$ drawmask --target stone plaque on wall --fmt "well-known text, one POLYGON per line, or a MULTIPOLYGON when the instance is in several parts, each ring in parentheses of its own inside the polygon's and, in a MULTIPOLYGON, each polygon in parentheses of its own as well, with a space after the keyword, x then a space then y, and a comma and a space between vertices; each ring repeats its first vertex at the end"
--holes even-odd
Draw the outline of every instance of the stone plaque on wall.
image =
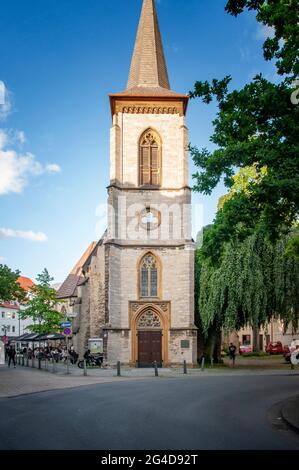
POLYGON ((189 349, 190 347, 190 341, 188 340, 182 340, 181 343, 181 348, 184 349, 189 349))

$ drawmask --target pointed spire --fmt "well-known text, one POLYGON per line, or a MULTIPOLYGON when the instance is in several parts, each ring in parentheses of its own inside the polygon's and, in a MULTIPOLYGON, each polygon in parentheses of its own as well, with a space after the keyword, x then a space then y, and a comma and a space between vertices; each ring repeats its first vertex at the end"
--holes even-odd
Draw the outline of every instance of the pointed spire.
POLYGON ((167 69, 160 32, 155 4, 155 0, 143 0, 143 5, 137 35, 130 71, 128 83, 128 89, 139 87, 150 88, 159 88, 170 89, 167 69))

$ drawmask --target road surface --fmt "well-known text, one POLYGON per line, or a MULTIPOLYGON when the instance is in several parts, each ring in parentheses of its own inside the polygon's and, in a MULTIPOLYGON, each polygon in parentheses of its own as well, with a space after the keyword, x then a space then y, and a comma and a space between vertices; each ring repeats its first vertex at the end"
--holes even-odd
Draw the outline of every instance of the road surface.
POLYGON ((209 450, 213 449, 240 450, 284 450, 299 449, 299 437, 289 430, 279 430, 274 426, 268 416, 269 409, 275 404, 298 393, 299 375, 282 376, 278 374, 269 376, 256 376, 155 378, 85 386, 79 388, 50 391, 0 400, 0 449, 13 450, 17 449, 40 450, 68 449, 99 450, 105 449, 164 450, 209 450))

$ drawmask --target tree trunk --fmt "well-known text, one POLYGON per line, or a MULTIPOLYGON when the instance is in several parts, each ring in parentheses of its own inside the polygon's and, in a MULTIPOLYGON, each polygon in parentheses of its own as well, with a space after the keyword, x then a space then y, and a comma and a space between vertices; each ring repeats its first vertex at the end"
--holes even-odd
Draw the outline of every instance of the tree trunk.
POLYGON ((260 331, 259 327, 253 327, 253 352, 255 353, 259 353, 260 351, 260 344, 259 339, 260 331))
POLYGON ((221 352, 222 334, 221 330, 213 330, 210 336, 209 348, 208 349, 209 353, 208 355, 210 359, 213 359, 214 363, 219 363, 222 361, 221 356, 221 352))

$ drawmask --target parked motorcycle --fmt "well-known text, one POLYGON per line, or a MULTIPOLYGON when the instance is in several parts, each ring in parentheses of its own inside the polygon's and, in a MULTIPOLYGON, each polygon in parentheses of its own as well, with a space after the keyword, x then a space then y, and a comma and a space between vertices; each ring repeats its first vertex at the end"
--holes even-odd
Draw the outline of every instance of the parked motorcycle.
POLYGON ((299 364, 299 349, 294 349, 296 350, 289 350, 289 352, 286 352, 286 354, 284 356, 286 362, 292 365, 292 367, 299 364))
POLYGON ((299 351, 297 348, 296 350, 292 352, 290 359, 290 361, 293 367, 294 366, 299 364, 299 351))
MULTIPOLYGON (((89 367, 102 367, 103 360, 103 356, 101 355, 90 355, 86 360, 86 366, 89 367)), ((78 362, 78 367, 81 369, 85 368, 84 367, 84 360, 82 360, 78 362)))

